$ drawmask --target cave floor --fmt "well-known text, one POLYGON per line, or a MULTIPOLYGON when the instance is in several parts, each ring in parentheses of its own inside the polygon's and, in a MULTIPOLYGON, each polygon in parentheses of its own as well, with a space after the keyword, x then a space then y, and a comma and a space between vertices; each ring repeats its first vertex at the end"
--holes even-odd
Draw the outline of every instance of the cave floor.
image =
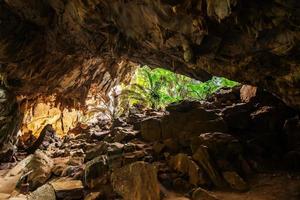
MULTIPOLYGON (((247 181, 250 189, 246 192, 239 192, 231 190, 214 189, 208 192, 220 200, 300 200, 300 172, 274 171, 269 171, 262 173, 256 173, 250 178, 247 181)), ((8 169, 0 170, 0 183, 1 187, 0 192, 0 199, 12 199, 10 200, 17 199, 21 200, 25 199, 25 196, 19 195, 15 198, 8 198, 10 191, 12 191, 16 183, 20 177, 18 174, 15 176, 11 176, 8 180, 4 178, 7 173, 10 169, 8 169)), ((164 192, 165 198, 162 200, 189 200, 189 198, 184 197, 184 195, 177 193, 165 190, 160 190, 164 192)), ((10 168, 14 165, 7 165, 10 168)), ((22 169, 16 169, 17 172, 22 169)))
POLYGON ((229 191, 219 191, 221 190, 212 191, 212 195, 213 194, 221 200, 300 200, 300 173, 276 172, 269 172, 267 173, 259 173, 254 176, 248 182, 250 186, 250 190, 246 192, 241 192, 241 193, 229 191))
MULTIPOLYGON (((214 189, 208 192, 220 200, 300 200, 300 172, 274 171, 269 171, 262 173, 255 173, 252 177, 247 180, 250 189, 246 192, 239 192, 231 190, 214 189)), ((13 171, 17 174, 12 176, 8 179, 5 178, 5 174, 11 170, 7 169, 0 170, 0 183, 1 187, 0 192, 0 200, 9 199, 20 199, 18 200, 26 199, 24 195, 19 195, 15 198, 9 198, 9 191, 11 191, 19 178, 18 171, 23 170, 19 168, 15 168, 13 171)), ((164 193, 165 197, 163 200, 190 200, 179 193, 168 191, 162 185, 161 187, 161 191, 164 193)), ((14 164, 6 165, 6 167, 11 168, 14 164)))

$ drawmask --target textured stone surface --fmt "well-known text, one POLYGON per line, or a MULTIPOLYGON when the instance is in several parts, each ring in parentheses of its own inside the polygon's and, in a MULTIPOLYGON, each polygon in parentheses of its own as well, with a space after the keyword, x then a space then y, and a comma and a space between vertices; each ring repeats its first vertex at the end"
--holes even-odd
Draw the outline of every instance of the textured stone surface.
POLYGON ((90 187, 88 188, 93 188, 99 184, 104 184, 107 182, 107 178, 106 175, 109 171, 109 165, 107 156, 102 155, 102 156, 97 157, 90 161, 86 163, 86 165, 84 173, 84 182, 85 186, 90 187))
POLYGON ((19 129, 20 125, 22 121, 22 116, 19 111, 19 106, 16 101, 16 99, 13 93, 9 89, 5 87, 0 85, 0 162, 5 161, 10 161, 11 157, 13 154, 15 150, 15 146, 14 146, 17 139, 17 133, 19 129))
POLYGON ((55 191, 56 197, 60 199, 82 199, 83 197, 83 187, 84 189, 82 182, 79 180, 58 180, 56 181, 51 183, 51 184, 55 191))
POLYGON ((64 94, 63 98, 79 100, 85 95, 91 83, 96 81, 104 92, 114 84, 123 79, 130 70, 130 61, 143 64, 168 68, 179 73, 186 74, 200 80, 206 80, 212 75, 224 76, 237 81, 261 86, 279 95, 284 101, 293 106, 299 108, 299 86, 300 82, 299 73, 299 12, 300 8, 298 0, 271 0, 266 2, 238 0, 198 0, 194 1, 184 0, 177 1, 159 0, 126 1, 116 0, 97 0, 93 1, 73 0, 60 1, 50 0, 40 1, 6 0, 0 2, 0 21, 2 27, 0 31, 0 70, 6 78, 8 83, 16 92, 31 95, 35 93, 53 93, 64 94))
POLYGON ((230 186, 233 189, 240 191, 245 191, 249 189, 248 185, 246 183, 236 172, 232 171, 227 171, 229 172, 223 172, 223 176, 226 181, 230 186))
POLYGON ((197 188, 193 193, 192 196, 192 200, 218 200, 216 196, 215 198, 215 196, 211 194, 207 191, 201 188, 197 188))
POLYGON ((38 188, 27 197, 28 200, 56 200, 56 197, 55 192, 53 188, 50 184, 46 184, 38 188))
POLYGON ((33 190, 42 185, 49 179, 52 173, 53 161, 46 154, 39 150, 37 150, 34 154, 33 156, 26 166, 24 172, 26 175, 27 173, 26 178, 29 184, 29 190, 33 190))
POLYGON ((114 190, 122 196, 126 200, 160 200, 159 183, 157 179, 156 169, 150 164, 143 162, 136 162, 121 168, 113 172, 111 177, 112 183, 114 190))

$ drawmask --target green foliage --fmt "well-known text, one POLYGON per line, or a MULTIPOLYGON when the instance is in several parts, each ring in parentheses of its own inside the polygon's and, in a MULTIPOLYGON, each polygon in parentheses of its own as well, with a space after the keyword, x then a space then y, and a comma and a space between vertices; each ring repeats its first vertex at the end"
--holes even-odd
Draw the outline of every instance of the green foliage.
POLYGON ((201 82, 182 75, 177 74, 167 70, 159 68, 151 70, 149 67, 145 66, 138 69, 130 84, 130 85, 124 87, 121 95, 122 99, 122 102, 126 101, 128 105, 133 105, 138 104, 147 107, 155 108, 155 109, 164 107, 170 103, 182 100, 202 100, 206 98, 218 90, 223 87, 233 87, 239 84, 238 83, 224 78, 218 77, 214 77, 210 80, 206 82, 201 82))

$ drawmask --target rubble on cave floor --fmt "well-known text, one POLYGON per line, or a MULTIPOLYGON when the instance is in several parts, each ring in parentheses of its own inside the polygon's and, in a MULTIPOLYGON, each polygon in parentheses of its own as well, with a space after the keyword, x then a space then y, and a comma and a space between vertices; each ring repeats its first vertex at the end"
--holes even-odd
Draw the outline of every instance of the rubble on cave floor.
POLYGON ((300 170, 300 140, 299 136, 300 122, 296 112, 287 107, 273 96, 263 91, 245 86, 231 89, 223 89, 204 102, 193 102, 185 101, 167 106, 166 112, 150 111, 142 111, 138 113, 132 113, 127 117, 117 119, 109 128, 106 122, 101 121, 85 129, 79 128, 60 139, 49 133, 34 154, 28 155, 20 149, 17 155, 15 163, 1 163, 0 178, 0 199, 41 199, 45 200, 66 199, 83 199, 87 200, 98 199, 151 200, 220 200, 224 199, 237 200, 247 199, 252 200, 293 200, 300 199, 300 175, 295 171, 300 170), (285 185, 289 187, 287 191, 285 185))

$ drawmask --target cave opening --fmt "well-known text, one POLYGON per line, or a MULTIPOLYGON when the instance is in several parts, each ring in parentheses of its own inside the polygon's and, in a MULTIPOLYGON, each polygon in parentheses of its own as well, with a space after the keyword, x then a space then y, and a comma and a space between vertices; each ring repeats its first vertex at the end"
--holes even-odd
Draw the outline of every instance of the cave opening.
POLYGON ((0 0, 0 199, 59 200, 67 199, 104 200, 300 200, 300 194, 300 66, 299 58, 300 46, 299 0, 269 0, 264 2, 240 0, 151 0, 100 0, 42 0, 0 0))

